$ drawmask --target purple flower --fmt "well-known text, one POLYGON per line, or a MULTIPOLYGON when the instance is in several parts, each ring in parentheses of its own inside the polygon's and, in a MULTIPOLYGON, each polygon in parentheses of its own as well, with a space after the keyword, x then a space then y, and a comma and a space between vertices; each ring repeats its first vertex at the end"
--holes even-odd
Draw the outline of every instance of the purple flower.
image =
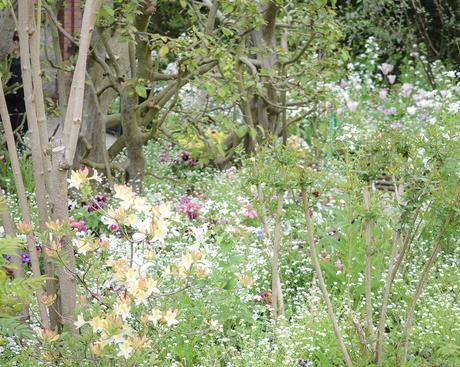
POLYGON ((164 163, 168 162, 169 158, 169 157, 167 153, 163 153, 161 154, 159 159, 160 163, 164 163))
POLYGON ((185 151, 181 153, 180 158, 184 161, 186 161, 190 159, 190 153, 185 151))
POLYGON ((386 89, 381 89, 379 92, 379 96, 381 99, 385 99, 386 98, 388 94, 388 90, 386 89))
POLYGON ((400 129, 402 128, 402 124, 398 121, 393 122, 390 126, 391 128, 397 130, 395 129, 400 129))
POLYGON ((23 263, 30 262, 30 255, 26 253, 22 252, 20 253, 21 259, 21 260, 23 263))
POLYGON ((396 76, 394 75, 387 75, 388 80, 390 84, 394 84, 395 80, 396 80, 396 76))
POLYGON ((383 75, 386 75, 393 71, 394 67, 393 65, 386 63, 382 63, 379 67, 383 75))
POLYGON ((358 102, 352 101, 348 101, 347 104, 348 109, 352 112, 356 110, 358 106, 358 102))
POLYGON ((404 83, 401 87, 401 94, 402 96, 407 98, 410 97, 411 94, 413 89, 413 85, 408 83, 404 83))
POLYGON ((264 238, 264 234, 262 230, 263 229, 257 228, 254 232, 254 236, 259 239, 263 239, 264 238))
POLYGON ((115 224, 111 224, 109 227, 109 230, 113 232, 115 232, 119 230, 119 226, 118 225, 114 223, 115 224))
POLYGON ((385 115, 396 115, 398 112, 396 108, 397 107, 391 107, 387 109, 386 109, 383 111, 385 115))

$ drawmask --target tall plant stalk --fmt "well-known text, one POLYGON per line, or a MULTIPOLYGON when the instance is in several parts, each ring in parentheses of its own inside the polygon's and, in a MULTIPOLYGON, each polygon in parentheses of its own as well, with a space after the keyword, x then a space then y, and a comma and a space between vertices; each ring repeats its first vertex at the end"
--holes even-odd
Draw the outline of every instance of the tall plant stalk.
MULTIPOLYGON (((0 113, 3 123, 7 144, 9 154, 20 208, 22 213, 23 221, 27 223, 32 223, 31 215, 19 163, 13 132, 2 84, 0 81, 0 113)), ((41 274, 39 260, 37 252, 35 239, 31 233, 27 233, 27 241, 31 266, 34 278, 40 278, 41 274)), ((49 329, 50 327, 50 322, 46 307, 42 301, 43 292, 41 290, 37 290, 36 294, 38 303, 41 322, 43 327, 49 329)))
POLYGON ((311 211, 308 198, 306 192, 302 190, 301 195, 303 201, 306 221, 307 234, 310 250, 310 256, 324 301, 326 304, 327 312, 329 319, 332 323, 337 342, 341 351, 344 362, 347 367, 352 367, 353 365, 350 357, 345 345, 341 330, 338 324, 326 286, 319 262, 314 238, 313 223, 310 215, 311 211))
POLYGON ((402 350, 401 362, 406 364, 407 360, 408 346, 409 336, 412 328, 412 324, 415 311, 416 305, 423 291, 429 276, 430 271, 434 264, 438 256, 441 249, 441 245, 446 233, 447 229, 457 214, 460 201, 460 176, 457 181, 457 185, 455 191, 454 196, 447 215, 441 227, 441 229, 437 237, 432 250, 431 255, 424 267, 413 297, 409 307, 405 321, 401 340, 402 350))
MULTIPOLYGON (((371 287, 372 289, 372 265, 371 261, 372 253, 372 221, 369 219, 367 219, 364 224, 365 250, 365 272, 364 276, 365 288, 366 316, 368 332, 370 336, 374 335, 373 317, 372 296, 371 287)), ((364 207, 367 213, 369 213, 370 207, 370 201, 371 199, 369 187, 365 186, 363 189, 364 207)))
POLYGON ((278 197, 273 240, 272 268, 272 299, 275 318, 279 316, 284 316, 285 312, 284 307, 284 300, 281 286, 280 269, 279 259, 280 253, 281 234, 282 214, 283 207, 284 201, 284 193, 280 193, 278 197))

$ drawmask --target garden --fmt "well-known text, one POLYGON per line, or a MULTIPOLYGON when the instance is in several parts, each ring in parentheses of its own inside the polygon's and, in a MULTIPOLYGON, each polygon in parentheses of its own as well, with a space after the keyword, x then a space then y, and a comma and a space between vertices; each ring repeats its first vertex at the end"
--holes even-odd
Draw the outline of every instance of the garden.
POLYGON ((0 366, 241 367, 417 366, 452 367, 460 365, 460 110, 458 6, 455 1, 376 1, 168 0, 0 1, 3 39, 0 53, 0 366), (70 28, 65 14, 71 7, 74 18, 70 28))

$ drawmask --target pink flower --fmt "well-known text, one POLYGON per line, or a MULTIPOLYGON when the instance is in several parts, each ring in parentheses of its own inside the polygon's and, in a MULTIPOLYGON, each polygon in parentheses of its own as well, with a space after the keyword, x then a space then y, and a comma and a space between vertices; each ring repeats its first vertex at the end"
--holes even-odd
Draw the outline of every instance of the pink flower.
POLYGON ((386 98, 388 94, 388 90, 386 89, 381 89, 379 92, 379 96, 381 99, 385 99, 386 98))
POLYGON ((252 219, 257 217, 257 212, 255 210, 251 210, 244 214, 245 217, 252 219))
POLYGON ((393 71, 394 67, 393 65, 386 63, 382 63, 379 67, 383 75, 386 75, 393 71))
POLYGON ((343 268, 343 264, 342 264, 340 259, 337 259, 335 263, 335 266, 337 270, 341 271, 343 268))
POLYGON ((390 84, 394 84, 395 80, 396 80, 396 76, 394 75, 387 75, 388 80, 390 84))
POLYGON ((407 98, 410 97, 411 94, 413 89, 413 85, 408 83, 404 83, 401 87, 401 94, 402 96, 407 98))
POLYGON ((84 220, 75 221, 73 217, 70 217, 69 220, 69 224, 71 228, 74 228, 78 230, 78 232, 83 232, 87 231, 86 224, 84 220))
POLYGON ((347 104, 348 109, 352 112, 356 110, 358 106, 358 102, 352 101, 348 101, 347 104))
POLYGON ((195 203, 191 201, 189 197, 185 196, 180 200, 179 209, 180 211, 186 214, 189 218, 190 219, 197 219, 198 217, 198 211, 203 207, 199 204, 195 203))

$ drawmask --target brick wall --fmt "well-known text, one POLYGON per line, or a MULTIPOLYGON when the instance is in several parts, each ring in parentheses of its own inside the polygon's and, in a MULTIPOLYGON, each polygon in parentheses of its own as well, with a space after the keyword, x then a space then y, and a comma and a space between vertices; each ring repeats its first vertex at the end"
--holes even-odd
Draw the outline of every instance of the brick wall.
MULTIPOLYGON (((81 22, 81 7, 80 0, 65 0, 63 8, 60 15, 60 19, 65 30, 70 34, 75 35, 80 32, 81 22)), ((66 38, 62 38, 63 56, 64 60, 68 58, 73 55, 75 51, 70 41, 66 38)))

